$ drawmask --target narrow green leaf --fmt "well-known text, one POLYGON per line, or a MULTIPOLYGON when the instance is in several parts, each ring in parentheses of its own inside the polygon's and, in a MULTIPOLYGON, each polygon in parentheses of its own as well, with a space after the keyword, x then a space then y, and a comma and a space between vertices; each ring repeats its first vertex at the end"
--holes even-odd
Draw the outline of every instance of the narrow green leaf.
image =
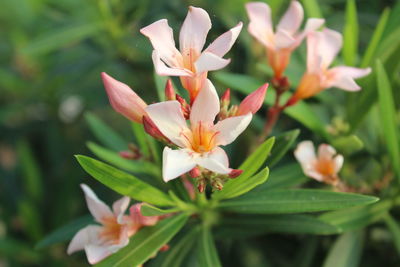
POLYGON ((161 221, 154 226, 150 227, 144 227, 130 239, 130 241, 128 245, 94 266, 99 267, 114 267, 137 266, 143 263, 158 252, 160 248, 168 242, 185 224, 188 218, 187 214, 180 214, 161 221))
POLYGON ((74 220, 63 226, 54 231, 41 240, 36 244, 35 249, 42 249, 50 246, 54 244, 63 242, 69 240, 71 240, 74 235, 81 229, 90 224, 94 222, 94 221, 92 217, 93 216, 87 215, 74 220))
POLYGON ((346 9, 345 21, 345 25, 343 31, 343 48, 342 52, 345 64, 351 66, 355 66, 357 58, 358 52, 358 41, 359 29, 358 22, 357 17, 358 19, 357 9, 355 0, 347 0, 346 9))
POLYGON ((271 156, 268 158, 267 162, 270 167, 274 166, 286 153, 291 147, 294 142, 298 136, 300 132, 300 130, 296 129, 284 133, 278 136, 274 145, 271 152, 271 156))
POLYGON ((305 11, 307 15, 307 17, 320 18, 322 18, 323 17, 317 0, 302 0, 301 2, 303 3, 305 11))
POLYGON ((363 243, 363 236, 362 232, 348 232, 341 235, 336 241, 332 247, 322 267, 355 267, 359 266, 361 255, 363 243))
POLYGON ((239 182, 235 183, 226 183, 224 186, 223 190, 214 192, 212 196, 213 198, 214 199, 219 200, 233 198, 244 194, 250 191, 257 186, 264 183, 268 178, 269 173, 269 169, 266 167, 257 174, 251 177, 245 179, 241 179, 239 182))
POLYGON ((337 150, 346 155, 349 155, 361 150, 364 146, 364 144, 358 136, 354 135, 350 135, 348 136, 344 136, 337 138, 331 140, 331 143, 337 150))
POLYGON ((130 124, 132 125, 132 130, 134 134, 136 140, 141 153, 146 157, 149 158, 150 156, 150 151, 148 142, 147 137, 142 124, 132 122, 134 123, 130 124))
POLYGON ((89 113, 85 113, 85 118, 92 132, 101 143, 109 148, 114 150, 117 151, 125 150, 127 147, 127 142, 108 126, 102 121, 93 114, 89 113))
POLYGON ((220 262, 213 238, 209 228, 203 226, 199 242, 199 251, 198 251, 200 266, 209 267, 220 267, 222 266, 220 262))
POLYGON ((370 66, 372 63, 372 61, 380 43, 386 26, 387 24, 390 13, 390 9, 389 8, 385 8, 381 15, 378 23, 375 29, 373 34, 363 58, 360 67, 363 68, 370 66))
POLYGON ((157 207, 151 205, 147 203, 144 203, 141 207, 141 213, 145 216, 159 216, 168 214, 173 213, 179 211, 179 209, 161 209, 157 207))
POLYGON ((165 101, 165 86, 168 79, 168 77, 166 76, 160 76, 155 71, 153 75, 156 87, 156 91, 157 91, 158 98, 160 102, 165 101))
POLYGON ((384 220, 389 229, 392 234, 393 240, 393 242, 399 254, 400 254, 400 226, 392 216, 388 213, 386 213, 385 217, 384 215, 384 220))
POLYGON ((249 177, 256 173, 264 164, 266 160, 270 154, 272 148, 275 142, 275 137, 271 137, 265 141, 249 156, 246 159, 240 166, 239 169, 243 170, 243 173, 237 178, 233 180, 230 181, 233 183, 237 183, 233 181, 241 180, 238 179, 245 179, 242 177, 249 177))
POLYGON ((131 197, 136 200, 141 201, 160 206, 173 206, 174 204, 168 195, 133 176, 117 169, 109 165, 86 156, 77 155, 76 158, 85 171, 91 175, 97 180, 118 193, 124 195, 131 197))
POLYGON ((252 192, 237 198, 224 201, 219 203, 220 208, 224 210, 241 213, 268 214, 313 212, 322 211, 335 210, 360 205, 370 204, 379 200, 375 197, 355 194, 343 193, 319 190, 305 189, 291 189, 289 190, 275 190, 252 192))
POLYGON ((299 163, 290 163, 278 168, 273 170, 270 174, 268 179, 268 183, 262 184, 252 191, 260 191, 280 189, 296 186, 305 182, 309 179, 304 175, 299 163))
POLYGON ((378 88, 379 98, 380 115, 382 124, 382 128, 385 139, 388 151, 391 158, 393 168, 398 178, 400 179, 400 150, 399 137, 397 133, 398 128, 396 122, 396 112, 392 90, 388 77, 382 64, 379 60, 376 62, 377 76, 377 84, 378 88))
POLYGON ((121 157, 118 153, 100 146, 92 142, 88 142, 87 145, 90 150, 98 157, 103 160, 121 169, 135 173, 143 173, 148 174, 159 177, 162 175, 157 165, 152 163, 141 160, 129 160, 121 157))
POLYGON ((354 207, 347 209, 329 212, 322 214, 319 218, 321 220, 341 228, 345 231, 360 229, 368 225, 381 220, 388 211, 392 206, 391 202, 385 200, 371 205, 365 206, 354 207))

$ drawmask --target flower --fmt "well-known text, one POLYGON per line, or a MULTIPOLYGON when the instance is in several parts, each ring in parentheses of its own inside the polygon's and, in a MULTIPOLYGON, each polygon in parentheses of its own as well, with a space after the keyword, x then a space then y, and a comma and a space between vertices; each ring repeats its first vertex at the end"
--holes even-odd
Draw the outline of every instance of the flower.
POLYGON ((355 78, 360 78, 367 75, 371 72, 371 68, 363 68, 365 69, 343 66, 339 66, 328 69, 334 59, 342 46, 342 36, 339 32, 329 29, 325 29, 321 32, 314 32, 309 34, 307 38, 307 71, 303 76, 292 99, 298 100, 310 97, 327 88, 334 87, 349 91, 357 91, 361 89, 354 81, 355 78))
POLYGON ((144 110, 147 105, 130 87, 123 83, 116 80, 104 72, 101 73, 101 74, 104 85, 111 104, 115 111, 121 114, 130 120, 138 123, 142 123, 142 118, 145 114, 144 110))
POLYGON ((179 101, 167 101, 150 105, 145 109, 148 115, 166 137, 180 149, 174 150, 165 146, 163 153, 163 178, 166 182, 175 178, 191 170, 198 165, 213 172, 221 174, 228 174, 233 170, 229 168, 228 158, 224 150, 219 147, 229 144, 235 140, 239 134, 245 130, 252 118, 251 111, 247 114, 226 119, 214 124, 215 117, 219 112, 220 107, 217 93, 212 83, 208 79, 193 104, 190 115, 190 127, 188 127, 180 106, 179 101))
POLYGON ((304 12, 301 4, 297 1, 292 1, 288 9, 278 24, 275 32, 274 33, 270 7, 266 4, 262 2, 250 2, 245 5, 250 21, 248 28, 251 35, 266 47, 268 61, 274 72, 276 78, 280 79, 289 62, 292 51, 299 46, 301 42, 308 33, 317 29, 324 23, 324 19, 312 18, 308 19, 303 32, 299 33, 298 31, 304 16, 304 12))
POLYGON ((334 185, 337 185, 339 181, 338 173, 342 167, 344 159, 342 155, 336 153, 336 150, 331 146, 327 144, 321 144, 318 149, 318 156, 315 155, 315 149, 313 143, 310 141, 304 141, 299 143, 294 153, 295 156, 301 165, 302 168, 305 175, 314 179, 318 181, 323 182, 334 185))
POLYGON ((112 210, 96 196, 94 192, 85 184, 81 184, 81 188, 83 189, 89 210, 99 225, 89 225, 77 232, 68 246, 67 253, 70 254, 80 250, 85 250, 89 264, 94 264, 114 253, 129 243, 129 237, 136 233, 137 230, 143 226, 153 225, 159 220, 158 216, 154 216, 146 217, 140 214, 140 210, 141 204, 133 205, 130 209, 131 213, 130 216, 124 214, 127 209, 130 201, 129 197, 124 197, 113 203, 112 210))
POLYGON ((222 58, 231 48, 238 36, 242 27, 241 21, 233 28, 221 35, 202 52, 206 39, 207 34, 211 27, 211 22, 209 16, 206 11, 200 8, 190 6, 188 13, 180 31, 179 40, 179 46, 180 50, 176 49, 172 29, 170 28, 166 19, 159 20, 141 29, 140 32, 144 35, 149 38, 154 50, 152 56, 153 61, 157 74, 165 76, 180 76, 183 87, 189 92, 192 103, 206 80, 208 71, 218 70, 229 64, 230 60, 222 58))

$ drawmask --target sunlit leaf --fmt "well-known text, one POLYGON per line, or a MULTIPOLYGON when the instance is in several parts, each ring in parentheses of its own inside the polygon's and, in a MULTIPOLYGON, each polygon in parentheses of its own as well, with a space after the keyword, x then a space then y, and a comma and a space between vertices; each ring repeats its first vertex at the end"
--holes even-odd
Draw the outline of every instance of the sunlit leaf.
POLYGON ((145 216, 159 216, 168 214, 173 213, 179 211, 179 209, 161 209, 159 208, 146 203, 144 203, 141 207, 140 212, 145 216))
POLYGON ((357 58, 358 52, 358 33, 359 35, 358 18, 357 9, 355 0, 347 0, 346 9, 345 24, 343 32, 343 48, 342 52, 345 64, 351 66, 355 66, 357 58))

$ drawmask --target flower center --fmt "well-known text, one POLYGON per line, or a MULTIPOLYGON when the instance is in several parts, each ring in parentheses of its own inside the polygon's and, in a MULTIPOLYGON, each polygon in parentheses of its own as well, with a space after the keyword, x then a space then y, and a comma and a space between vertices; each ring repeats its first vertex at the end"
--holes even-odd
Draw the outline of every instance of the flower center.
POLYGON ((192 147, 193 150, 199 153, 207 152, 211 150, 215 147, 215 139, 216 135, 220 132, 217 132, 213 130, 207 125, 206 125, 200 121, 197 125, 192 126, 192 139, 190 143, 192 147))
POLYGON ((195 49, 191 48, 189 49, 185 49, 182 54, 184 68, 189 70, 193 72, 194 74, 196 71, 196 69, 194 64, 198 58, 199 56, 198 52, 195 49))
POLYGON ((330 176, 334 175, 335 170, 334 163, 332 160, 326 159, 318 159, 318 161, 314 164, 316 164, 315 167, 318 172, 326 176, 330 176))
POLYGON ((117 222, 117 218, 113 217, 107 217, 102 219, 103 228, 101 232, 100 233, 100 237, 105 243, 110 244, 115 244, 119 243, 120 236, 122 229, 122 225, 117 222))

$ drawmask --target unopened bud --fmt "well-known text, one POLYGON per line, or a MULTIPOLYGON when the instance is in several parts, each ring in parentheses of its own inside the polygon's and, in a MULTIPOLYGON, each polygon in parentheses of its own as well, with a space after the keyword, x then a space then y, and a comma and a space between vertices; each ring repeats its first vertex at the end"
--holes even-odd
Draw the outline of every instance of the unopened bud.
POLYGON ((236 116, 245 115, 249 113, 255 114, 261 107, 264 101, 265 95, 268 87, 268 83, 266 83, 253 92, 244 99, 239 106, 237 111, 236 116))
POLYGON ((164 136, 154 123, 147 115, 143 116, 143 125, 146 132, 147 133, 151 136, 160 141, 168 143, 170 142, 168 138, 164 136))
POLYGON ((193 178, 196 178, 200 176, 201 174, 201 172, 198 167, 195 167, 189 171, 189 175, 193 178))
POLYGON ((170 246, 167 244, 166 244, 160 248, 160 252, 164 252, 169 250, 170 246))
POLYGON ((204 179, 200 179, 199 181, 198 179, 197 187, 199 192, 202 193, 203 193, 206 187, 206 181, 204 179))
POLYGON ((165 95, 167 100, 176 100, 176 95, 174 87, 173 87, 171 79, 168 79, 165 86, 165 95))
POLYGON ((229 173, 229 177, 233 179, 238 177, 239 176, 243 173, 243 170, 237 169, 231 169, 233 170, 229 173))
POLYGON ((230 90, 228 87, 221 97, 221 107, 228 107, 230 103, 230 90))
POLYGON ((137 159, 136 154, 131 151, 120 151, 119 153, 120 157, 127 159, 137 159))
POLYGON ((181 109, 185 118, 188 119, 189 119, 190 115, 190 106, 186 101, 185 99, 180 96, 181 95, 176 94, 176 99, 181 105, 181 109))
POLYGON ((221 191, 223 189, 223 185, 222 181, 218 178, 215 178, 212 183, 212 187, 217 190, 221 191))

